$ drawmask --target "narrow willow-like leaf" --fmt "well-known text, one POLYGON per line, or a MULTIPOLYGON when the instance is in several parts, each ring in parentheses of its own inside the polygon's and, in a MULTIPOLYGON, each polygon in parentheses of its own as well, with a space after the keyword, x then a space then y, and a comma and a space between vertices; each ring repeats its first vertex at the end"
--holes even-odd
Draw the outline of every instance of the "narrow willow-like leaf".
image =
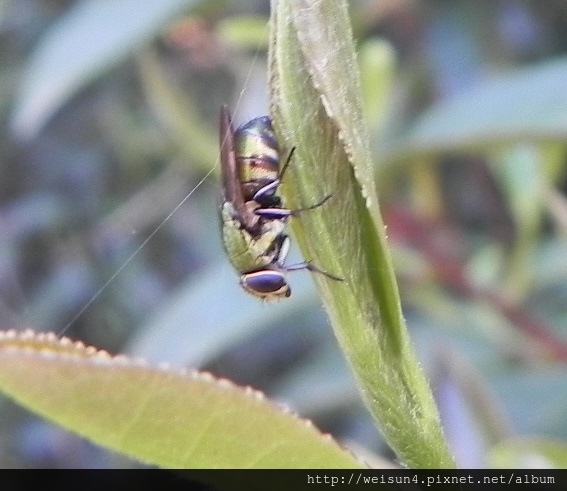
POLYGON ((194 4, 195 0, 161 0, 157 2, 141 2, 137 0, 85 0, 75 3, 64 16, 49 29, 30 58, 21 86, 11 123, 14 133, 21 138, 32 138, 58 109, 73 95, 102 72, 118 62, 157 34, 167 22, 194 4))
POLYGON ((327 468, 362 467, 359 463, 327 435, 321 434, 314 426, 267 401, 260 393, 249 388, 240 388, 225 380, 219 380, 208 374, 153 367, 124 357, 112 357, 104 352, 48 334, 35 334, 30 331, 20 334, 14 332, 0 333, 0 390, 31 410, 92 441, 145 462, 172 468, 327 468))
POLYGON ((272 33, 270 59, 271 114, 283 146, 296 146, 296 152, 283 186, 286 202, 292 208, 310 205, 325 195, 332 194, 332 198, 318 209, 304 213, 293 221, 293 229, 305 257, 321 268, 344 278, 344 282, 335 281, 320 274, 314 275, 337 337, 361 388, 363 398, 389 443, 406 465, 417 468, 437 468, 454 466, 443 437, 438 414, 428 385, 418 364, 404 324, 394 273, 375 191, 367 134, 362 113, 359 78, 346 4, 342 1, 333 2, 280 0, 272 2, 272 33))
POLYGON ((205 129, 193 103, 182 88, 170 81, 166 75, 167 71, 160 62, 158 56, 153 50, 147 49, 136 57, 140 70, 140 76, 146 93, 153 106, 155 112, 159 115, 162 122, 167 125, 172 135, 188 157, 190 161, 200 165, 204 173, 210 169, 212 155, 215 155, 218 150, 218 137, 205 129))
POLYGON ((567 100, 564 95, 567 84, 567 56, 528 66, 478 84, 469 90, 450 99, 436 104, 423 113, 402 137, 397 140, 388 151, 388 160, 396 161, 430 153, 466 148, 486 150, 489 145, 495 146, 517 142, 546 142, 555 141, 564 142, 567 135, 567 100))

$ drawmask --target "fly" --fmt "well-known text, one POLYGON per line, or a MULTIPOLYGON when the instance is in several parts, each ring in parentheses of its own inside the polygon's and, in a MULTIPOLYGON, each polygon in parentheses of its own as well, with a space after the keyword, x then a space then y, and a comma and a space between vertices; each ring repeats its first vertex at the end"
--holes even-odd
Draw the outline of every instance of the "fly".
POLYGON ((288 298, 292 292, 285 278, 285 272, 304 269, 319 273, 338 281, 342 279, 325 272, 308 262, 292 265, 284 265, 290 246, 290 238, 284 231, 289 217, 320 206, 328 200, 330 196, 309 207, 293 210, 284 208, 281 199, 276 193, 295 150, 291 150, 280 172, 279 146, 269 116, 264 116, 253 119, 234 130, 230 111, 223 105, 220 118, 220 137, 222 186, 220 211, 223 245, 233 267, 241 274, 240 283, 245 290, 253 295, 266 300, 288 298))

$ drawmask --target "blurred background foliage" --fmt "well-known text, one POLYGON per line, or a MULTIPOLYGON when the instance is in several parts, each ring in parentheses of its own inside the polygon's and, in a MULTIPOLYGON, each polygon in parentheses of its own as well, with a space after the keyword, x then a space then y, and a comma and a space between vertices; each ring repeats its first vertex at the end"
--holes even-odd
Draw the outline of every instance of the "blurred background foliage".
MULTIPOLYGON (((217 121, 220 104, 229 103, 240 122, 266 112, 267 1, 0 0, 0 318, 2 328, 51 330, 116 353, 124 352, 154 361, 201 368, 256 388, 287 404, 362 454, 391 457, 362 404, 306 273, 292 274, 293 296, 283 303, 264 304, 244 294, 220 247, 216 207, 218 162, 217 121)), ((461 467, 567 467, 567 208, 565 179, 567 124, 567 5, 559 0, 362 0, 351 2, 352 21, 360 55, 365 103, 375 157, 377 185, 396 265, 407 324, 434 389, 448 438, 461 467)), ((134 465, 44 422, 2 398, 0 402, 0 467, 101 467, 134 465)))

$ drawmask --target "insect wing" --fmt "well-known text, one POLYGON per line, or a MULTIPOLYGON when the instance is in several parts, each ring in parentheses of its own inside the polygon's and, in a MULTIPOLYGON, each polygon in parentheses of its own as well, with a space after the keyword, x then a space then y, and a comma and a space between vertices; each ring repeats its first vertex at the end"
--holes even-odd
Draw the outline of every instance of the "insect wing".
POLYGON ((220 155, 222 182, 222 198, 223 202, 229 201, 238 206, 239 201, 243 201, 242 193, 238 179, 236 163, 235 147, 234 142, 234 130, 232 124, 231 116, 230 112, 226 106, 222 106, 220 117, 220 155))
POLYGON ((238 216, 239 221, 250 231, 255 229, 258 219, 250 208, 245 203, 238 173, 237 163, 235 150, 234 131, 231 114, 229 110, 226 106, 222 106, 220 117, 220 157, 222 181, 222 192, 221 190, 222 203, 231 202, 238 216))

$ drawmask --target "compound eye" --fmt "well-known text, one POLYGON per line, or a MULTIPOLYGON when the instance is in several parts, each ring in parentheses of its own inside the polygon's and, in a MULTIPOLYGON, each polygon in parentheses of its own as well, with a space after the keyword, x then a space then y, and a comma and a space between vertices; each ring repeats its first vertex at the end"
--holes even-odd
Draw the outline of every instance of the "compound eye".
POLYGON ((283 274, 277 271, 267 270, 243 274, 240 279, 240 283, 244 289, 253 295, 268 300, 285 298, 290 296, 291 290, 283 274))

